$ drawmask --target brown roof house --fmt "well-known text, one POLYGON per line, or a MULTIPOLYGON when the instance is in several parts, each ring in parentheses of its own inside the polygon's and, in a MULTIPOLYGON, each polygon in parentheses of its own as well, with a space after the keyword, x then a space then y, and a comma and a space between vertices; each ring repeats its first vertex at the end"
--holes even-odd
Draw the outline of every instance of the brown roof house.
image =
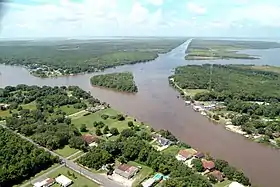
POLYGON ((180 161, 184 161, 188 159, 192 158, 195 153, 193 150, 189 149, 183 149, 185 150, 180 150, 176 156, 176 159, 180 161))
POLYGON ((219 172, 221 171, 216 170, 208 174, 211 175, 217 180, 215 181, 222 182, 224 180, 224 176, 223 173, 219 172))
POLYGON ((215 163, 212 161, 208 161, 204 159, 202 159, 202 163, 205 170, 209 170, 210 171, 214 169, 215 167, 215 163))
POLYGON ((100 140, 97 138, 97 137, 90 134, 86 134, 82 135, 82 138, 86 143, 87 144, 90 146, 96 146, 98 141, 100 140))
POLYGON ((133 177, 139 170, 137 167, 126 164, 123 164, 119 166, 114 170, 114 173, 119 175, 127 179, 129 179, 133 177))

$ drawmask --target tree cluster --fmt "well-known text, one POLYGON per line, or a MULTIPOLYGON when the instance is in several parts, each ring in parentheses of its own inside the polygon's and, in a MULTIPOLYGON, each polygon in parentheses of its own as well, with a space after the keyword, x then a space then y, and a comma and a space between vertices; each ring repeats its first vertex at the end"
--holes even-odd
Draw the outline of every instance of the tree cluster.
POLYGON ((45 86, 41 87, 35 86, 19 85, 15 87, 8 86, 1 90, 0 93, 1 97, 0 102, 11 104, 12 109, 17 109, 12 111, 12 115, 6 118, 6 125, 11 129, 30 137, 39 144, 52 150, 63 147, 68 144, 74 148, 85 149, 85 145, 81 139, 79 130, 75 126, 71 124, 71 119, 67 117, 65 113, 60 108, 61 106, 78 104, 87 101, 92 105, 101 103, 98 99, 94 99, 89 93, 84 91, 77 86, 63 87, 51 87, 45 86), (28 104, 31 102, 35 102, 36 108, 32 110, 28 109, 23 109, 19 104, 28 104))
POLYGON ((194 185, 192 186, 210 187, 211 184, 206 178, 194 173, 191 169, 181 162, 176 159, 173 155, 167 155, 159 152, 154 149, 147 141, 143 140, 142 134, 138 135, 138 133, 131 129, 124 129, 121 133, 119 138, 115 141, 109 141, 100 143, 98 147, 89 152, 83 157, 79 159, 79 162, 84 165, 96 169, 100 169, 101 166, 108 163, 112 163, 116 159, 123 163, 131 161, 135 161, 141 163, 150 167, 155 171, 160 172, 166 175, 170 175, 171 179, 166 182, 165 186, 169 186, 169 183, 175 183, 174 179, 184 183, 188 186, 194 185))
POLYGON ((93 76, 90 80, 92 85, 94 85, 108 88, 113 89, 120 91, 129 92, 137 92, 138 90, 136 85, 133 79, 133 74, 129 72, 124 72, 120 73, 112 73, 103 75, 99 75, 93 76))
POLYGON ((11 132, 0 127, 0 166, 1 164, 0 171, 0 186, 10 187, 16 184, 18 184, 34 175, 42 170, 46 169, 54 163, 58 161, 58 158, 52 156, 50 153, 46 152, 42 149, 36 148, 34 145, 27 141, 22 139, 16 135, 11 132))
POLYGON ((203 101, 225 101, 230 100, 253 101, 265 101, 269 102, 274 101, 279 101, 280 95, 280 74, 273 72, 258 70, 250 68, 252 66, 240 65, 222 65, 214 64, 211 71, 211 64, 205 64, 201 66, 199 65, 189 65, 176 68, 175 72, 176 73, 169 78, 174 78, 174 80, 181 88, 186 89, 208 89, 208 91, 196 94, 193 99, 203 101))

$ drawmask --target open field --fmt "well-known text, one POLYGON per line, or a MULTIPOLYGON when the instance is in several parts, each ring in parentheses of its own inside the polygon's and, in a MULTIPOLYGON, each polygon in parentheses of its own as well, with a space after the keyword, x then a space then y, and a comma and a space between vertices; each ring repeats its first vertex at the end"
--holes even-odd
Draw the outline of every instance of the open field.
MULTIPOLYGON (((91 187, 98 187, 99 185, 88 179, 76 172, 75 172, 72 170, 65 167, 63 167, 51 173, 46 177, 49 177, 54 178, 61 174, 64 175, 73 181, 73 185, 72 183, 71 187, 82 187, 86 186, 91 187), (70 174, 72 175, 69 175, 70 174)), ((58 186, 57 183, 56 186, 58 186)))
POLYGON ((93 122, 97 121, 95 122, 101 121, 105 123, 106 126, 107 124, 109 128, 117 128, 120 133, 123 130, 128 128, 128 121, 133 121, 134 125, 142 126, 140 122, 136 121, 135 123, 134 118, 128 117, 130 116, 125 117, 125 120, 121 121, 117 120, 118 119, 113 119, 109 117, 105 120, 100 116, 105 115, 103 114, 110 116, 116 116, 121 113, 111 108, 108 108, 86 116, 80 116, 82 117, 72 119, 72 123, 79 129, 80 128, 82 124, 86 124, 88 131, 92 133, 95 133, 96 128, 94 126, 93 122))
POLYGON ((189 54, 184 58, 187 60, 205 60, 214 59, 212 60, 219 59, 258 59, 259 57, 246 54, 240 53, 238 51, 246 49, 260 49, 279 48, 280 44, 275 42, 271 42, 251 41, 247 41, 225 40, 210 40, 194 39, 191 43, 186 52, 189 54))
POLYGON ((79 151, 78 149, 70 148, 69 145, 65 145, 67 146, 64 146, 64 148, 55 150, 54 152, 66 158, 67 157, 79 151))

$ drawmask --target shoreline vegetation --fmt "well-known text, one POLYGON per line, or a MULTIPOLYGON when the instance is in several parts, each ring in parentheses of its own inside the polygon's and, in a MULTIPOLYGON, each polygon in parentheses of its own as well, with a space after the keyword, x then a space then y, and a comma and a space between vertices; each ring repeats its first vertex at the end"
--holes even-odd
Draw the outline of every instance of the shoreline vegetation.
POLYGON ((272 145, 273 147, 280 148, 280 120, 279 116, 280 112, 280 105, 278 100, 280 97, 280 68, 271 66, 239 65, 223 65, 213 64, 211 77, 211 64, 205 64, 203 65, 189 65, 176 68, 175 74, 169 77, 169 83, 180 92, 180 94, 185 101, 186 105, 191 105, 194 110, 209 118, 215 122, 225 125, 226 129, 242 135, 257 142, 272 145))
POLYGON ((33 76, 44 78, 50 77, 69 76, 84 73, 90 73, 102 71, 108 68, 111 68, 122 65, 141 63, 150 61, 156 59, 161 54, 166 53, 185 42, 186 38, 166 38, 162 39, 156 38, 151 38, 149 39, 131 39, 99 40, 77 40, 53 41, 27 41, 5 42, 0 42, 0 64, 11 65, 17 65, 22 66, 28 70, 33 76))
MULTIPOLYGON (((108 104, 104 103, 93 97, 87 92, 76 86, 63 87, 35 86, 19 85, 14 87, 8 86, 0 90, 0 99, 1 106, 0 110, 1 120, 1 125, 9 128, 25 136, 30 138, 42 146, 50 150, 58 151, 66 156, 69 156, 68 151, 75 155, 74 151, 80 150, 86 153, 75 161, 96 174, 104 175, 106 172, 109 179, 120 182, 120 177, 114 171, 122 167, 133 167, 140 171, 129 179, 122 179, 121 183, 133 187, 140 186, 140 184, 150 178, 155 179, 154 185, 158 184, 163 187, 178 186, 182 184, 185 186, 199 186, 203 187, 222 186, 226 187, 231 181, 236 181, 246 186, 250 185, 249 178, 246 177, 243 172, 234 167, 229 165, 227 161, 213 158, 208 154, 202 154, 185 143, 179 141, 172 133, 167 130, 155 130, 145 123, 121 113, 111 108, 108 104), (182 160, 181 152, 187 152, 191 150, 191 156, 188 156, 182 160), (222 185, 224 180, 226 185, 222 185)), ((14 167, 4 170, 6 174, 0 176, 1 185, 5 184, 9 186, 20 183, 39 172, 37 169, 35 173, 30 173, 31 169, 22 175, 16 181, 9 177, 9 172, 14 173, 14 169, 21 168, 27 168, 28 162, 19 162, 20 156, 13 151, 1 146, 1 153, 5 154, 9 161, 5 161, 1 156, 0 163, 11 163, 10 160, 14 160, 14 167)), ((22 149, 30 144, 17 144, 22 141, 13 141, 9 138, 4 138, 13 146, 18 146, 15 150, 22 149)), ((47 175, 51 176, 56 176, 60 173, 65 174, 63 169, 61 169, 47 175)), ((7 130, 0 127, 1 136, 5 136, 7 130)), ((15 133, 13 139, 21 139, 15 133)), ((29 152, 25 152, 27 158, 30 158, 29 152)), ((79 180, 74 177, 74 185, 79 180)), ((54 161, 48 161, 50 167, 54 161)), ((36 163, 41 164, 41 160, 37 160, 36 163)), ((69 171, 65 175, 70 176, 69 171)), ((50 157, 47 153, 44 155, 50 157)))
POLYGON ((252 60, 261 58, 257 56, 253 56, 238 52, 240 51, 248 49, 260 49, 279 48, 280 44, 275 42, 266 42, 246 41, 224 40, 207 40, 193 39, 186 52, 185 60, 207 60, 230 59, 235 59, 252 60))
POLYGON ((118 91, 130 93, 134 93, 138 92, 138 89, 135 83, 133 74, 130 72, 122 72, 120 73, 112 73, 101 75, 97 75, 90 78, 90 81, 93 86, 97 86, 107 88, 118 91))

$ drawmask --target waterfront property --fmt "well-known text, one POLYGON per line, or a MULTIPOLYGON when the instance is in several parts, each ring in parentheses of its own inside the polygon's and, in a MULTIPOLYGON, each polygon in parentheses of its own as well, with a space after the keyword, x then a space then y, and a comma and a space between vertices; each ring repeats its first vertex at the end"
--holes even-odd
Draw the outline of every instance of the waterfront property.
POLYGON ((183 149, 185 150, 180 150, 176 156, 176 159, 180 161, 181 159, 181 161, 185 161, 191 158, 195 155, 196 152, 192 149, 183 149))
POLYGON ((203 168, 206 170, 210 171, 214 169, 215 167, 215 163, 213 161, 209 161, 205 159, 202 159, 203 168))
POLYGON ((224 174, 221 172, 217 170, 215 170, 211 172, 210 171, 209 175, 213 176, 217 182, 222 182, 224 179, 224 174))

